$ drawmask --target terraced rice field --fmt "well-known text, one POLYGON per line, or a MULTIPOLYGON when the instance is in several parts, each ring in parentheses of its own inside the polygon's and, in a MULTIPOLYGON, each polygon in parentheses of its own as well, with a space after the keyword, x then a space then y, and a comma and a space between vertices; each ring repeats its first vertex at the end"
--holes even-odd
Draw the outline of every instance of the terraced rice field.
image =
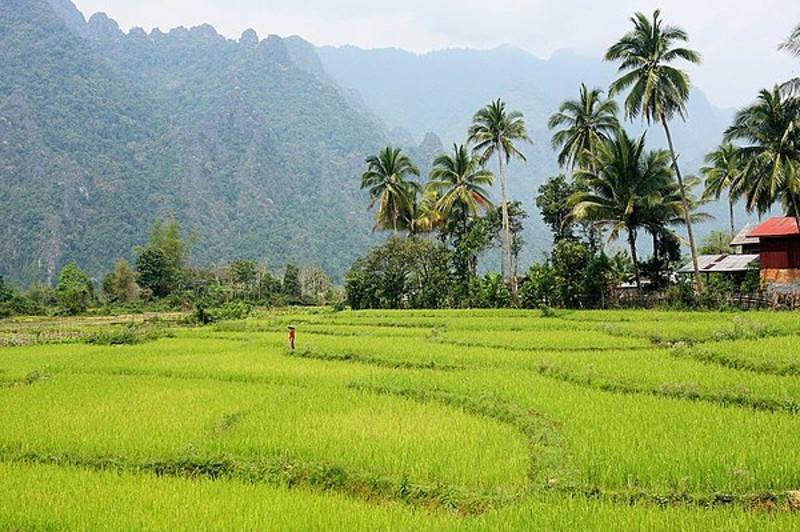
POLYGON ((88 345, 82 341, 99 331, 119 329, 127 319, 22 322, 0 321, 0 338, 15 339, 0 351, 0 530, 795 530, 800 529, 800 317, 796 314, 744 313, 678 313, 645 311, 559 312, 554 318, 523 311, 320 312, 264 314, 261 318, 197 328, 169 327, 159 340, 145 334, 136 345, 88 345), (298 327, 298 349, 287 350, 285 328, 290 323, 298 327))

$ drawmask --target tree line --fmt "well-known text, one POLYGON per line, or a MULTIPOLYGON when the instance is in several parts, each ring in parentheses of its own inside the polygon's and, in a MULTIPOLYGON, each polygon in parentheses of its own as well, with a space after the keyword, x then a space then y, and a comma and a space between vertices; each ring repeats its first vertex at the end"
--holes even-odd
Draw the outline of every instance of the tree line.
MULTIPOLYGON (((422 184, 418 167, 396 148, 388 147, 368 159, 361 186, 370 192, 370 208, 377 205, 375 230, 392 230, 396 236, 353 265, 346 279, 347 300, 354 308, 549 305, 576 307, 603 306, 624 281, 631 279, 641 294, 646 276, 649 289, 673 291, 679 301, 715 301, 722 285, 727 291, 757 288, 752 274, 735 287, 725 278, 710 278, 712 286, 701 285, 695 224, 711 218, 701 207, 728 189, 731 208, 731 233, 735 232, 731 206, 742 198, 748 211, 763 214, 779 201, 788 215, 800 218, 800 82, 796 79, 760 92, 756 102, 738 112, 719 149, 709 154, 701 171, 706 187, 698 176, 683 175, 669 122, 688 118, 690 78, 676 63, 701 64, 701 54, 685 46, 689 37, 681 27, 665 24, 658 9, 650 17, 638 12, 630 19, 633 27, 607 50, 603 59, 619 63, 618 76, 605 91, 581 85, 577 99, 567 99, 549 119, 553 145, 565 174, 548 178, 535 201, 554 236, 553 250, 543 263, 534 264, 520 280, 515 259, 522 245, 521 222, 526 215, 507 195, 504 172, 512 158, 526 159, 518 146, 530 141, 521 112, 508 111, 500 98, 475 113, 466 143, 435 159, 428 181, 422 184), (662 126, 667 150, 647 149, 647 133, 634 138, 622 126, 617 98, 621 99, 624 118, 662 126), (501 250, 501 273, 477 276, 477 259, 496 240, 501 250), (674 285, 674 272, 682 263, 681 244, 688 244, 693 272, 693 286, 674 285), (488 191, 495 179, 487 164, 495 155, 501 195, 499 207, 491 204, 488 191), (636 244, 644 232, 652 238, 652 257, 643 262, 636 244), (625 237, 629 252, 607 255, 605 243, 625 237), (519 228, 513 241, 511 212, 516 205, 519 228), (500 219, 500 227, 488 231, 493 216, 500 219)), ((800 58, 800 25, 780 47, 800 58)), ((713 235, 703 248, 717 250, 718 234, 713 235)))
POLYGON ((92 279, 75 263, 69 263, 61 270, 56 287, 50 288, 36 283, 25 293, 0 280, 0 317, 18 314, 79 314, 95 308, 97 312, 118 313, 139 312, 143 310, 195 310, 199 320, 209 321, 219 317, 244 317, 252 306, 314 305, 333 303, 341 298, 331 279, 318 267, 301 267, 287 263, 281 275, 270 271, 266 265, 250 259, 238 259, 217 266, 199 267, 189 265, 188 258, 194 238, 183 238, 178 221, 172 218, 165 222, 155 219, 147 245, 134 249, 135 261, 133 265, 121 258, 117 261, 115 267, 98 281, 92 279))

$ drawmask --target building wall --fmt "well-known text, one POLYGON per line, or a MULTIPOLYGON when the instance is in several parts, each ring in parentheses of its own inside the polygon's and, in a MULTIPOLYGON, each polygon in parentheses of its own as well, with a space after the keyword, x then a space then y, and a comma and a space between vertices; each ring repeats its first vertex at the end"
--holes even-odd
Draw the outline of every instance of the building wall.
POLYGON ((762 270, 777 270, 800 269, 800 237, 792 236, 794 237, 762 238, 760 243, 761 265, 762 270))
POLYGON ((793 293, 800 294, 800 268, 790 269, 765 269, 762 264, 761 275, 761 279, 762 285, 767 287, 770 292, 783 293, 793 293))

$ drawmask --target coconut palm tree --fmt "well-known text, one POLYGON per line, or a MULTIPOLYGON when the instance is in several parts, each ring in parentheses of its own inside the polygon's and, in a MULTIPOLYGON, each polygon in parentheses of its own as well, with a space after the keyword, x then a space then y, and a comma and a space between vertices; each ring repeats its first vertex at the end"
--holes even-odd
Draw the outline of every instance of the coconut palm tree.
POLYGON ((463 145, 453 145, 453 153, 445 153, 438 156, 434 161, 433 168, 431 172, 429 185, 438 191, 438 199, 434 208, 446 218, 456 219, 462 224, 462 232, 466 232, 466 226, 470 218, 479 217, 481 209, 485 211, 492 207, 488 190, 484 187, 491 187, 494 182, 494 177, 491 171, 481 167, 478 158, 469 154, 467 148, 463 145))
MULTIPOLYGON (((796 58, 800 59, 800 24, 798 24, 789 36, 779 47, 779 49, 784 50, 795 56, 796 58)), ((797 77, 784 83, 781 87, 787 93, 796 95, 800 94, 800 77, 797 77)))
MULTIPOLYGON (((653 237, 654 255, 658 259, 658 253, 657 238, 666 233, 674 233, 671 228, 679 227, 685 225, 685 219, 683 213, 683 206, 681 193, 675 181, 669 181, 659 192, 660 198, 658 202, 647 204, 643 216, 645 229, 653 237)), ((689 203, 692 223, 696 223, 713 220, 713 216, 697 209, 708 203, 708 199, 703 197, 699 198, 692 192, 701 185, 701 180, 695 176, 689 175, 684 182, 684 193, 689 203)))
POLYGON ((443 215, 436 207, 439 197, 439 192, 429 181, 422 189, 419 199, 416 203, 413 218, 413 233, 431 235, 437 229, 442 229, 446 223, 446 219, 443 215))
POLYGON ((686 105, 691 87, 689 77, 685 72, 670 65, 677 60, 684 60, 694 64, 701 63, 701 56, 695 51, 674 45, 688 41, 687 33, 681 28, 663 24, 660 15, 660 11, 656 9, 651 20, 641 13, 636 13, 631 19, 635 28, 626 34, 606 52, 605 60, 620 62, 619 71, 624 73, 610 85, 609 96, 613 97, 630 87, 624 105, 626 116, 631 119, 640 116, 648 123, 657 122, 663 126, 680 192, 695 274, 694 278, 698 288, 700 282, 697 252, 691 220, 690 205, 684 193, 685 189, 668 122, 677 115, 684 120, 687 113, 686 105))
POLYGON ((406 180, 407 176, 420 176, 419 170, 400 149, 387 146, 376 155, 366 157, 367 171, 362 174, 361 189, 368 189, 370 196, 369 210, 377 203, 376 222, 373 230, 385 230, 412 229, 416 198, 421 186, 417 182, 406 180))
POLYGON ((547 126, 554 131, 552 138, 553 149, 558 150, 558 165, 572 169, 578 167, 588 168, 591 164, 591 156, 598 144, 608 139, 620 125, 617 118, 618 106, 614 100, 602 98, 603 91, 599 89, 590 90, 582 83, 578 100, 567 100, 562 103, 557 113, 551 115, 547 126))
POLYGON ((725 132, 725 140, 741 142, 740 155, 743 167, 742 185, 748 211, 767 212, 776 201, 780 201, 788 216, 794 216, 800 230, 800 98, 788 96, 776 85, 771 91, 764 89, 760 92, 756 102, 737 113, 732 126, 725 132))
POLYGON ((734 204, 741 198, 743 191, 743 174, 741 170, 741 163, 738 149, 728 142, 722 144, 715 150, 708 154, 705 158, 707 165, 700 169, 705 178, 705 191, 702 198, 709 199, 719 199, 724 190, 728 189, 729 216, 731 236, 735 236, 734 204))
POLYGON ((610 240, 617 239, 622 231, 626 232, 634 267, 637 289, 641 291, 641 283, 636 243, 638 231, 647 227, 656 208, 661 203, 663 191, 670 185, 672 178, 669 155, 665 150, 645 151, 645 134, 636 140, 631 139, 621 128, 612 138, 598 145, 595 159, 596 170, 579 170, 580 177, 586 181, 589 191, 577 193, 571 200, 573 216, 579 220, 595 221, 610 228, 610 240))
MULTIPOLYGON (((526 161, 525 156, 516 148, 515 143, 519 141, 533 143, 526 130, 522 113, 515 111, 506 111, 505 103, 499 98, 481 109, 474 115, 472 124, 469 130, 469 142, 473 144, 473 153, 478 155, 481 164, 485 165, 492 156, 496 154, 500 179, 501 189, 502 241, 503 253, 501 263, 501 269, 504 279, 506 272, 505 264, 509 265, 509 275, 512 261, 508 211, 508 200, 504 168, 504 159, 506 164, 514 157, 526 161)), ((516 279, 512 279, 512 292, 516 294, 516 279)))

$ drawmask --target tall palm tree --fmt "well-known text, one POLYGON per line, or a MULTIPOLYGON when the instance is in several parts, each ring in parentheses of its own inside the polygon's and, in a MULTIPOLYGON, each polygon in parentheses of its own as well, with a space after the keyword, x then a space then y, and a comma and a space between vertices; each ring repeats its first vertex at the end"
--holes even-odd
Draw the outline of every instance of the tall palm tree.
POLYGON ((731 235, 735 237, 734 205, 741 197, 743 193, 743 174, 741 170, 741 163, 738 149, 728 142, 725 142, 705 157, 706 166, 700 169, 705 178, 705 191, 703 195, 705 199, 719 199, 724 190, 728 189, 729 216, 731 235))
POLYGON ((430 186, 440 193, 435 207, 445 218, 456 219, 462 224, 462 230, 466 233, 466 226, 470 218, 479 217, 481 209, 485 211, 491 208, 491 203, 488 190, 484 187, 491 187, 494 182, 494 177, 491 171, 481 167, 478 158, 469 154, 467 148, 463 145, 453 145, 453 154, 447 153, 442 154, 435 158, 431 175, 430 186))
MULTIPOLYGON (((503 252, 501 263, 501 269, 504 279, 506 274, 505 264, 509 265, 509 275, 512 262, 508 209, 508 200, 503 162, 509 163, 513 156, 526 162, 525 156, 515 147, 515 142, 520 141, 533 143, 526 130, 522 113, 515 111, 506 111, 505 103, 499 98, 475 113, 469 132, 468 142, 473 143, 473 153, 477 154, 481 164, 485 165, 492 156, 496 154, 500 179, 501 189, 502 240, 503 252)), ((516 279, 512 279, 512 292, 516 294, 516 279)))
POLYGON ((582 83, 578 100, 567 100, 562 103, 557 113, 551 115, 548 124, 549 129, 555 130, 552 136, 552 147, 558 151, 558 165, 572 169, 578 167, 588 168, 591 164, 591 156, 595 151, 596 146, 609 138, 620 125, 617 118, 618 106, 614 100, 602 98, 603 91, 599 89, 590 90, 582 83))
POLYGON ((672 182, 672 171, 670 167, 669 155, 665 150, 645 151, 645 135, 634 141, 620 128, 615 136, 599 145, 596 156, 596 170, 579 170, 580 177, 586 181, 589 191, 577 193, 571 200, 573 216, 579 220, 588 220, 598 222, 611 228, 609 240, 617 239, 621 231, 626 231, 635 273, 637 289, 641 291, 641 283, 636 243, 638 231, 648 226, 657 205, 662 201, 662 193, 672 182))
POLYGON ((416 196, 420 189, 420 185, 414 181, 410 181, 406 179, 409 175, 420 176, 419 170, 400 149, 387 146, 376 155, 366 157, 367 171, 362 174, 361 188, 369 190, 370 197, 369 210, 377 203, 376 222, 373 229, 388 230, 413 229, 413 215, 415 208, 416 196))
MULTIPOLYGON (((681 193, 676 182, 671 179, 659 192, 660 199, 656 202, 647 205, 643 215, 643 225, 653 238, 654 248, 654 254, 658 259, 657 250, 658 252, 657 239, 665 233, 674 233, 670 228, 677 227, 685 225, 681 193)), ((697 209, 708 203, 708 199, 703 197, 698 198, 693 192, 701 183, 700 178, 689 175, 684 183, 684 192, 689 203, 692 223, 696 223, 713 220, 713 216, 697 209)))
POLYGON ((795 216, 800 231, 800 98, 788 96, 777 85, 770 91, 763 88, 754 104, 738 112, 731 127, 725 133, 726 140, 741 142, 740 154, 743 165, 743 190, 748 211, 767 212, 776 201, 780 201, 788 216, 795 216))
MULTIPOLYGON (((800 59, 800 24, 798 24, 789 36, 779 47, 779 49, 784 50, 795 56, 796 58, 800 59)), ((797 77, 784 83, 780 88, 789 94, 800 95, 800 77, 797 77)))
POLYGON ((690 86, 689 75, 669 64, 681 59, 697 65, 701 62, 701 56, 695 51, 681 47, 675 47, 677 43, 688 41, 688 36, 684 30, 678 27, 663 24, 660 15, 660 11, 656 9, 651 20, 641 13, 636 13, 631 19, 635 28, 627 33, 606 52, 605 59, 609 61, 620 61, 619 72, 626 72, 611 84, 608 94, 612 97, 631 87, 624 104, 625 113, 628 118, 642 117, 649 124, 653 122, 660 122, 664 129, 680 191, 695 274, 695 282, 700 289, 699 268, 696 245, 691 221, 690 206, 685 194, 684 185, 668 122, 677 115, 684 120, 687 113, 686 104, 689 98, 690 86))

